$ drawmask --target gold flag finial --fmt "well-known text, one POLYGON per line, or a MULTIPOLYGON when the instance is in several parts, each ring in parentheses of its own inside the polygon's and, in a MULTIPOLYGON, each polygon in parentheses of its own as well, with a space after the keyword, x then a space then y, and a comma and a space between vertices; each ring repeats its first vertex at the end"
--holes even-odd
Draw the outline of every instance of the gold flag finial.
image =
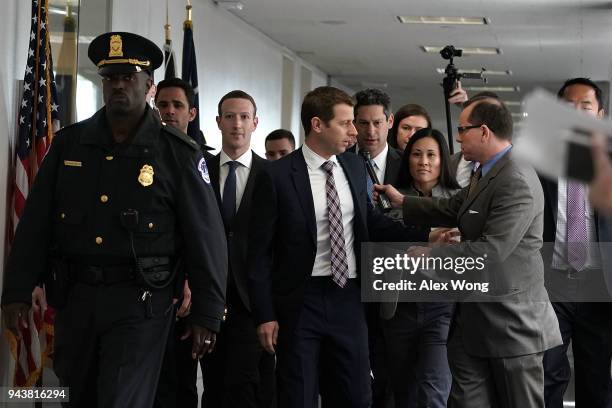
POLYGON ((164 25, 165 35, 165 39, 167 40, 171 40, 171 25, 167 23, 167 24, 164 25))
POLYGON ((168 2, 168 0, 166 2, 166 23, 164 26, 165 34, 165 38, 168 43, 171 39, 171 26, 169 22, 168 2))
POLYGON ((170 0, 166 0, 166 24, 164 25, 165 33, 165 38, 168 43, 171 39, 171 26, 169 22, 169 10, 168 1, 170 0))
POLYGON ((188 0, 188 4, 186 5, 186 9, 187 15, 186 19, 184 23, 184 28, 191 28, 192 26, 192 9, 191 0, 188 0))

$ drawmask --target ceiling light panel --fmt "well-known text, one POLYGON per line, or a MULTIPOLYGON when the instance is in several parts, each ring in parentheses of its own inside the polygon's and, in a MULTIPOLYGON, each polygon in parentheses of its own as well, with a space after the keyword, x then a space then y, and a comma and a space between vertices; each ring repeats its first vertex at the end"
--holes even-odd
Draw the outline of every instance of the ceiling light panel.
MULTIPOLYGON (((491 55, 502 54, 502 50, 500 48, 490 47, 456 47, 454 48, 463 50, 463 54, 480 55, 491 55)), ((420 48, 427 53, 438 53, 445 47, 433 46, 421 46, 420 48)))
MULTIPOLYGON (((511 76, 513 71, 507 70, 491 70, 469 69, 458 69, 458 73, 463 74, 481 74, 481 72, 483 76, 511 76)), ((440 74, 445 74, 445 68, 436 68, 436 71, 440 74)))
POLYGON ((519 92, 521 87, 517 86, 467 86, 463 89, 470 91, 480 92, 484 91, 497 92, 519 92))
POLYGON ((397 16, 398 22, 405 24, 426 24, 449 25, 485 25, 490 24, 490 20, 485 17, 446 17, 442 16, 438 17, 428 16, 397 16))

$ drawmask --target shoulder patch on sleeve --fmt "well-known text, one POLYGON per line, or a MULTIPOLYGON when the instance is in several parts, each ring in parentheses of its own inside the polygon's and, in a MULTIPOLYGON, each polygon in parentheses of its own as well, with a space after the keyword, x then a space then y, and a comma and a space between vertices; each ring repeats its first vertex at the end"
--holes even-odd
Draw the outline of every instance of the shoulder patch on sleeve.
POLYGON ((201 158, 198 163, 197 168, 201 175, 203 180, 208 184, 210 184, 210 178, 207 167, 206 162, 204 158, 201 158))
POLYGON ((193 150, 199 150, 199 146, 197 142, 187 135, 183 133, 175 128, 171 126, 166 125, 162 125, 162 129, 166 132, 179 139, 183 142, 190 146, 193 150))

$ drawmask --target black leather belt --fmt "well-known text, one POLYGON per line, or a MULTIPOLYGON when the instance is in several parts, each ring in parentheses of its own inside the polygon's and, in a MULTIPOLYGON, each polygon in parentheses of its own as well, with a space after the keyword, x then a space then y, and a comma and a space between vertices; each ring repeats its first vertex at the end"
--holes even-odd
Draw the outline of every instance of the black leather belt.
POLYGON ((137 273, 133 266, 126 265, 112 266, 94 266, 74 264, 69 264, 69 279, 74 282, 83 283, 91 285, 104 285, 113 284, 135 280, 137 275, 137 273))

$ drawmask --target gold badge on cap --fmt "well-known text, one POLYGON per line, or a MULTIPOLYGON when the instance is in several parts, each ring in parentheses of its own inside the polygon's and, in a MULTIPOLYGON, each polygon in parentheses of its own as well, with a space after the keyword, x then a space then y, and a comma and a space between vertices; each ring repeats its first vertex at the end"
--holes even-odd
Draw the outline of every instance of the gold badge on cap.
POLYGON ((116 34, 118 35, 112 35, 110 39, 110 44, 108 57, 123 57, 122 44, 122 40, 121 35, 116 34))
POLYGON ((145 164, 140 170, 140 175, 139 173, 138 181, 142 186, 146 187, 150 186, 153 182, 153 178, 154 172, 153 167, 147 164, 145 164))

